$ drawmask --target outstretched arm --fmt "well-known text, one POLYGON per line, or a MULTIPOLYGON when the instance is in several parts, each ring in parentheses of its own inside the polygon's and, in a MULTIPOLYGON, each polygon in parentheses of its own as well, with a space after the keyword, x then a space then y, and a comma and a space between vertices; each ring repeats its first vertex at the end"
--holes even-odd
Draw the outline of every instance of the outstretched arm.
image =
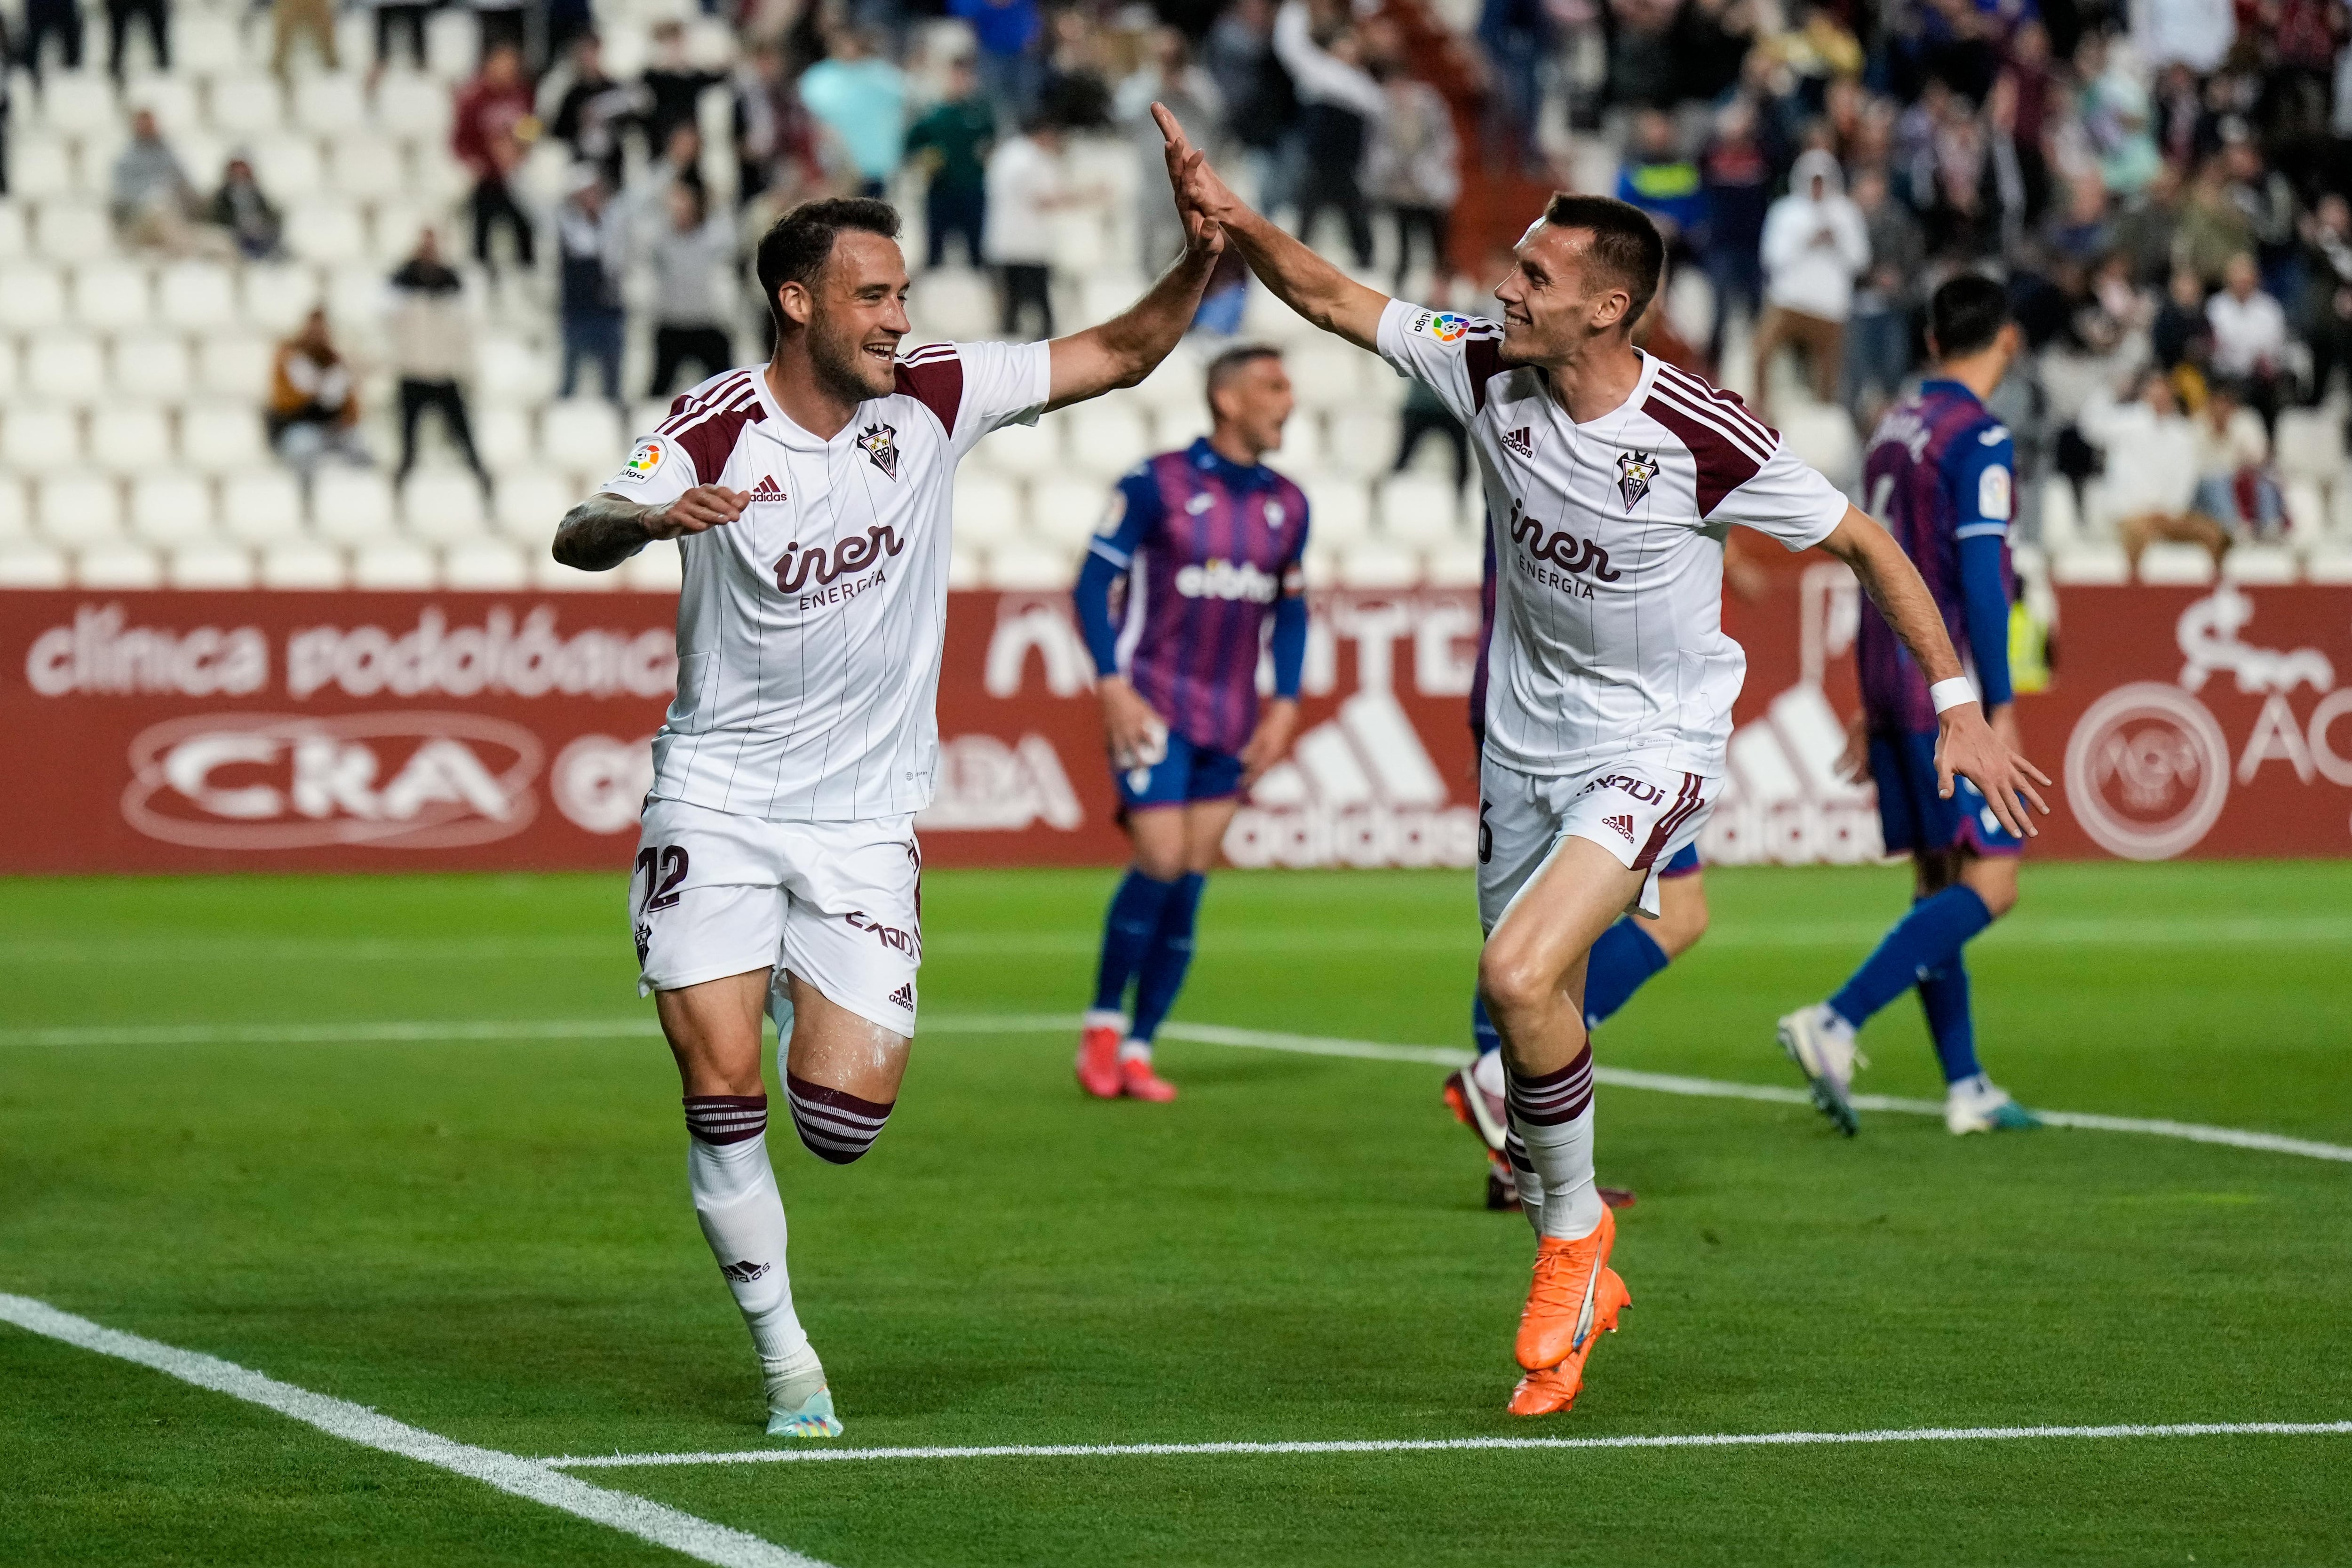
MULTIPOLYGON (((1917 571, 1891 535, 1859 510, 1849 507, 1843 519, 1821 545, 1849 565, 1890 626, 1903 640, 1932 686, 1965 674, 1936 605, 1917 571)), ((2003 826, 2020 837, 2035 836, 2031 812, 2050 813, 2032 784, 2050 784, 2050 778, 1994 735, 1979 702, 1972 699, 1941 710, 1937 753, 1940 795, 1950 798, 1955 773, 1973 782, 2003 826)))
MULTIPOLYGON (((1057 408, 1139 383, 1167 356, 1190 326, 1225 240, 1219 227, 1183 201, 1181 188, 1175 195, 1186 235, 1186 250, 1150 290, 1124 313, 1097 326, 1051 342, 1048 408, 1057 408)), ((1169 160, 1171 185, 1175 184, 1177 170, 1172 155, 1169 160)))
POLYGON ((749 495, 717 486, 694 487, 663 506, 636 503, 605 491, 592 496, 568 512, 556 531, 551 552, 559 563, 583 571, 605 571, 618 566, 651 542, 677 538, 733 521, 748 504, 749 495))
POLYGON ((1186 136, 1180 123, 1165 107, 1156 103, 1151 110, 1166 142, 1166 153, 1180 206, 1218 226, 1268 289, 1306 320, 1363 348, 1377 352, 1376 336, 1389 297, 1359 283, 1234 196, 1186 136))

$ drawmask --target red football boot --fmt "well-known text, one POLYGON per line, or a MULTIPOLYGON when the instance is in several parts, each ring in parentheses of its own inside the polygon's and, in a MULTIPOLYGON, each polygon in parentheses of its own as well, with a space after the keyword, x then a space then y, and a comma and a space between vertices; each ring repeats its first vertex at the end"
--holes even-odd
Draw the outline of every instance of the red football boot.
POLYGON ((1115 1100, 1122 1095, 1122 1084, 1118 1052, 1124 1037, 1125 1020, 1117 1014, 1089 1013, 1086 1018, 1075 1065, 1077 1081, 1087 1096, 1115 1100))
POLYGON ((1151 1102, 1165 1103, 1176 1099, 1179 1091, 1175 1086, 1156 1075, 1149 1058, 1131 1057, 1119 1061, 1118 1069, 1126 1097, 1151 1102))

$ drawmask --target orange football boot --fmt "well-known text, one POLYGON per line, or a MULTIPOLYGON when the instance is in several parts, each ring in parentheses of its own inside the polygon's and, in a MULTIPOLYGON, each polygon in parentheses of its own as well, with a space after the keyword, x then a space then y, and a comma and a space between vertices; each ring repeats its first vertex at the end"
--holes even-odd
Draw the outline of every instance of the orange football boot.
POLYGON ((1118 1064, 1125 1096, 1141 1100, 1164 1103, 1175 1100, 1179 1091, 1174 1085, 1157 1076, 1149 1058, 1138 1057, 1126 1058, 1118 1064))
POLYGON ((1617 1332, 1619 1313, 1632 1305, 1630 1294, 1615 1270, 1602 1268, 1596 1297, 1601 1310, 1596 1314, 1595 1326, 1578 1348, 1556 1366, 1528 1372, 1515 1388, 1507 1406, 1510 1415, 1521 1416, 1540 1416, 1570 1411, 1580 1390, 1584 1367, 1601 1332, 1617 1332))
POLYGON ((1616 1311, 1630 1300, 1622 1283, 1607 1267, 1615 1234, 1614 1211, 1604 1205, 1601 1224, 1587 1237, 1571 1240, 1540 1237, 1529 1291, 1516 1341, 1516 1357, 1524 1369, 1532 1372, 1558 1366, 1580 1351, 1588 1351, 1594 1333, 1614 1328, 1616 1311), (1613 1291, 1603 1287, 1614 1280, 1613 1291))
POLYGON ((1101 1023, 1089 1022, 1084 1028, 1076 1061, 1076 1075, 1084 1092, 1095 1098, 1114 1099, 1120 1097, 1122 1089, 1118 1054, 1124 1034, 1123 1021, 1114 1017, 1101 1023))

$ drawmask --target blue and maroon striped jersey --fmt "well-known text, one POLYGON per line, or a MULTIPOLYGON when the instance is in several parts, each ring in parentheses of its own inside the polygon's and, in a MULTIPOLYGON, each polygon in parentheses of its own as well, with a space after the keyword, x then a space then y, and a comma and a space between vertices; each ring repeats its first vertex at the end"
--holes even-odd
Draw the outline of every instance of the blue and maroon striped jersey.
MULTIPOLYGON (((1990 707, 2008 699, 2005 616, 2012 584, 2005 542, 2014 496, 2014 454, 2010 433, 1969 388, 1952 380, 1930 379, 1881 418, 1864 462, 1867 510, 1885 524, 1918 569, 1963 662, 1974 664, 1990 707), (1982 539, 1998 553, 1998 582, 1979 584, 1972 595, 1994 604, 1974 604, 1964 563, 1968 541, 1982 539), (1992 647, 1974 647, 1970 633, 1972 619, 1992 647)), ((1855 642, 1860 686, 1870 727, 1875 731, 1936 731, 1938 723, 1923 671, 1874 606, 1864 601, 1855 642)))
MULTIPOLYGON (((1092 556, 1124 574, 1126 595, 1107 626, 1115 646, 1095 650, 1098 664, 1106 654, 1170 727, 1198 746, 1238 752, 1257 724, 1259 658, 1279 603, 1304 595, 1302 559, 1307 531, 1307 498, 1296 484, 1263 465, 1243 466, 1223 458, 1202 437, 1185 449, 1150 458, 1120 480, 1109 515, 1090 544, 1092 556)), ((1297 669, 1291 668, 1286 696, 1296 693, 1297 669)))

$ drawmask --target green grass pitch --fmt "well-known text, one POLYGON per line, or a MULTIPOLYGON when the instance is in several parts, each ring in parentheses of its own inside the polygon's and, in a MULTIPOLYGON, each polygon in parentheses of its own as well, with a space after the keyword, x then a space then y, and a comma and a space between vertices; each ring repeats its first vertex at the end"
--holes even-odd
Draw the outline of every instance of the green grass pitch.
MULTIPOLYGON (((1956 1141, 1931 1117, 1878 1114, 1847 1142, 1806 1107, 1601 1089, 1601 1179, 1637 1190, 1615 1258, 1637 1300, 1570 1415, 1530 1426, 1502 1414, 1531 1239, 1519 1217, 1483 1213, 1472 1140, 1443 1112, 1436 1068, 1171 1042, 1171 1108, 1081 1101, 1065 1034, 938 1031, 921 1037, 895 1122, 863 1164, 836 1170, 772 1134, 792 1223, 795 1289, 856 1447, 1760 1432, 2352 1418, 2352 1164, 2082 1129, 1956 1141)), ((749 1343, 686 1204, 677 1079, 657 1038, 254 1043, 247 1025, 642 1018, 615 877, 18 880, 0 891, 0 1289, 234 1362, 458 1439, 530 1457, 763 1447, 749 1343), (191 1044, 63 1044, 40 1030, 206 1025, 191 1044)), ((579 1474, 839 1564, 2319 1563, 2352 1561, 2352 1436, 2221 1436, 1822 1447, 922 1460, 601 1469, 579 1474)), ((2030 866, 2021 910, 1971 950, 1985 1061, 2028 1104, 2352 1142, 2352 864, 2030 866)), ((0 1325, 0 1563, 476 1564, 684 1561, 635 1539, 130 1365, 0 1325)), ((1408 1044, 1461 1044, 1476 933, 1463 873, 1287 873, 1216 878, 1181 1021, 1408 1044)), ((1711 871, 1714 932, 1600 1034, 1603 1065, 1794 1087, 1770 1039, 1774 1016, 1833 987, 1906 900, 1901 873, 1879 869, 1711 871)), ((932 875, 925 1016, 1074 1014, 1085 1003, 1108 871, 932 875)), ((1864 1091, 1929 1097, 1937 1080, 1916 1007, 1902 1003, 1871 1026, 1864 1091)))

